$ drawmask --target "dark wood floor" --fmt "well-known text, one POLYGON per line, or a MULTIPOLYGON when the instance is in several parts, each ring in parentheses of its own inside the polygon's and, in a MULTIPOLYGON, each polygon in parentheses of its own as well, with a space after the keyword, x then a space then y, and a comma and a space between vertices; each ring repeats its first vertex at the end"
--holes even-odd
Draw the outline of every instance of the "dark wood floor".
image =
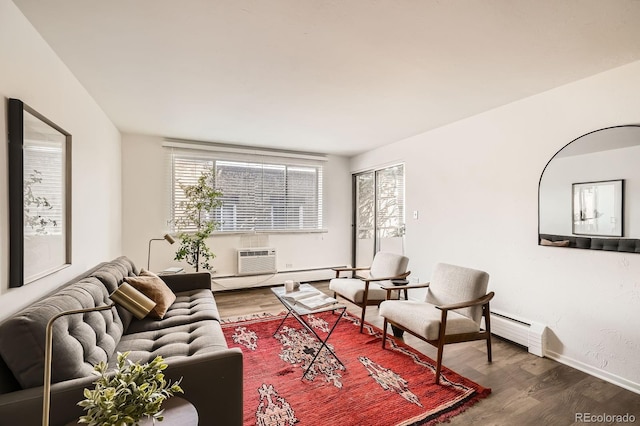
MULTIPOLYGON (((635 424, 640 424, 640 395, 624 389, 557 362, 529 354, 526 349, 494 337, 493 342, 493 362, 489 364, 486 357, 486 347, 483 341, 446 346, 444 354, 444 365, 481 385, 492 389, 492 395, 451 420, 452 425, 562 425, 583 424, 576 420, 576 413, 589 413, 593 416, 602 414, 621 415, 628 413, 635 416, 635 424)), ((221 316, 227 318, 262 312, 277 313, 284 309, 267 287, 234 291, 216 292, 215 296, 221 316)), ((405 336, 405 342, 432 358, 436 357, 435 348, 411 336, 405 336)), ((368 307, 366 321, 382 328, 382 320, 376 307, 368 307)), ((320 282, 313 284, 329 295, 328 282, 320 282)), ((348 303, 349 311, 359 315, 359 308, 348 303)), ((598 423, 592 422, 588 424, 617 424, 613 422, 598 423)))

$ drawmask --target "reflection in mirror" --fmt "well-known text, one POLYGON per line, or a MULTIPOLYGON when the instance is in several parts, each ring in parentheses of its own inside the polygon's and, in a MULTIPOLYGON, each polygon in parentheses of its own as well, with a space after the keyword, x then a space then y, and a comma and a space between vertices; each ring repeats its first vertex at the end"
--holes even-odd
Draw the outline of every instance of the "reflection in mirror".
POLYGON ((640 126, 628 125, 601 129, 579 137, 564 147, 549 161, 542 174, 539 187, 539 244, 640 253, 640 150, 640 126), (589 210, 581 220, 579 210, 577 220, 574 209, 576 202, 574 188, 581 189, 583 208, 589 210), (588 205, 597 201, 589 191, 593 191, 597 183, 611 183, 617 181, 614 186, 607 185, 601 192, 600 206, 588 205), (598 216, 599 221, 587 215, 598 216))

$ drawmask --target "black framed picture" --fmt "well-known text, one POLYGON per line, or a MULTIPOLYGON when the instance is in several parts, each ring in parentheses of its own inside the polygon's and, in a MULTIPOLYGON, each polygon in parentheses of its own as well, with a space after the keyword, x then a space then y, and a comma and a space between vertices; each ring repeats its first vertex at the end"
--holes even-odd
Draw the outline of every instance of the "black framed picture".
POLYGON ((573 206, 573 233, 577 235, 609 236, 614 237, 623 237, 624 179, 579 183, 572 184, 573 206))
POLYGON ((36 280, 59 270, 71 264, 71 135, 39 113, 18 99, 8 99, 9 218, 10 230, 9 240, 10 246, 9 281, 10 287, 18 287, 36 280))

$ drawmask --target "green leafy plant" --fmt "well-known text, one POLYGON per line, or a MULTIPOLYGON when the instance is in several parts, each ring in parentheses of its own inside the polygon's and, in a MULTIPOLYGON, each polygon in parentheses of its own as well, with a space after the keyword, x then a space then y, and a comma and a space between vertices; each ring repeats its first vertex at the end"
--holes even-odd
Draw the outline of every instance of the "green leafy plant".
POLYGON ((117 366, 114 370, 116 374, 109 374, 107 363, 101 362, 94 367, 94 373, 100 377, 94 382, 95 386, 94 390, 84 389, 84 399, 78 403, 87 413, 79 418, 79 422, 93 426, 124 426, 137 425, 142 418, 146 416, 159 421, 163 421, 161 406, 163 401, 177 393, 184 393, 180 385, 180 380, 172 384, 165 379, 163 372, 167 366, 162 357, 158 356, 150 362, 143 364, 135 363, 128 359, 129 352, 117 354, 117 366))
POLYGON ((205 242, 218 227, 219 223, 212 218, 213 210, 221 205, 222 192, 213 187, 213 171, 207 171, 202 173, 195 184, 189 185, 179 184, 186 197, 179 205, 184 214, 174 221, 179 231, 177 236, 181 241, 180 246, 176 252, 175 260, 184 260, 198 271, 200 266, 208 270, 212 268, 211 262, 215 256, 205 242))

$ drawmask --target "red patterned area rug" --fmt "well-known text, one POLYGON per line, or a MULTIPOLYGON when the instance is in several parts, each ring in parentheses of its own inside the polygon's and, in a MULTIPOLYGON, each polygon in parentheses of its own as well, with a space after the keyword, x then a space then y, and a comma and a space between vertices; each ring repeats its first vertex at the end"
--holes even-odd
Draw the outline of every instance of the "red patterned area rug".
MULTIPOLYGON (((292 317, 287 319, 277 334, 273 335, 284 316, 256 315, 223 323, 224 334, 230 347, 240 347, 244 355, 244 425, 273 426, 360 425, 364 426, 409 425, 430 425, 442 422, 463 411, 492 392, 444 367, 440 385, 434 384, 435 361, 393 338, 387 340, 387 350, 381 348, 382 333, 380 329, 365 323, 364 333, 359 333, 359 319, 345 313, 327 343, 342 362, 344 367, 324 348, 303 380, 303 375, 320 343, 292 317)), ((328 312, 307 317, 308 321, 319 335, 324 338, 337 317, 335 313, 328 312)))

